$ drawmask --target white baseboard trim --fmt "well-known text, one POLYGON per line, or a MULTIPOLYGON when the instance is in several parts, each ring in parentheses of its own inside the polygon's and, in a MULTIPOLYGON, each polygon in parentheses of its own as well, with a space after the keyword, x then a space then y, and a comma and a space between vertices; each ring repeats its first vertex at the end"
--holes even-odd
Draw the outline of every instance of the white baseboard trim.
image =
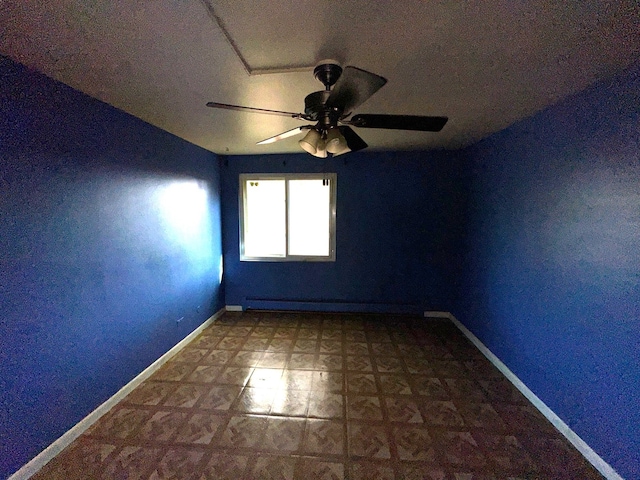
POLYGON ((602 475, 609 480, 625 480, 582 439, 556 414, 538 397, 494 354, 469 330, 452 314, 448 312, 428 312, 424 311, 424 317, 449 318, 456 326, 485 356, 495 367, 502 372, 505 376, 553 425, 602 475))
POLYGON ((226 309, 221 309, 203 323, 139 374, 112 396, 51 444, 44 450, 8 478, 8 480, 26 480, 38 472, 50 461, 84 432, 133 390, 154 373, 212 323, 224 313, 226 309))
POLYGON ((243 311, 243 307, 240 305, 226 305, 225 308, 226 311, 231 312, 241 312, 243 311))

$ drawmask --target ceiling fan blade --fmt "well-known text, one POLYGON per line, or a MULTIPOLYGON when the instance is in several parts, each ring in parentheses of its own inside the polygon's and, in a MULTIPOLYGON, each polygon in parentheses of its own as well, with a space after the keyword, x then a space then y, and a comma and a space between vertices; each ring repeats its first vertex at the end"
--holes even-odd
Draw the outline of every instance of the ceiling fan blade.
POLYGON ((290 118, 307 119, 307 115, 300 113, 289 112, 283 111, 273 110, 251 107, 242 106, 212 102, 208 102, 206 105, 207 107, 223 109, 253 113, 257 113, 274 115, 290 117, 290 118))
POLYGON ((314 127, 311 125, 305 125, 307 126, 298 127, 284 132, 261 141, 257 142, 257 145, 261 145, 273 143, 280 140, 296 135, 300 133, 304 130, 308 130, 314 127))
POLYGON ((407 130, 435 132, 439 132, 448 121, 448 117, 432 116, 396 115, 374 114, 359 114, 354 116, 346 123, 356 127, 407 130))
POLYGON ((383 86, 386 84, 387 80, 380 76, 352 66, 346 66, 343 71, 342 74, 334 86, 326 102, 326 106, 337 108, 342 111, 345 115, 349 113, 368 99, 383 86))
POLYGON ((366 142, 360 137, 356 134, 354 130, 347 126, 341 126, 337 128, 344 137, 348 147, 344 150, 339 152, 333 153, 333 156, 343 155, 344 153, 353 152, 364 149, 368 146, 366 142))

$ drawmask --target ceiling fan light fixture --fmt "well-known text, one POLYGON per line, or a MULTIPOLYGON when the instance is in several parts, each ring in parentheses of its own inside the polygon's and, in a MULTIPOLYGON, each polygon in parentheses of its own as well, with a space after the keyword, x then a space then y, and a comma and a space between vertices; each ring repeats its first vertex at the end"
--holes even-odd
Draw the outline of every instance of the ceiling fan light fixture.
POLYGON ((327 132, 326 145, 326 151, 333 154, 347 153, 343 151, 348 148, 346 139, 339 130, 338 128, 332 128, 327 132))
POLYGON ((310 129, 303 139, 298 142, 302 149, 311 154, 315 156, 317 152, 322 140, 321 135, 319 131, 315 129, 310 129))
POLYGON ((327 156, 326 142, 324 138, 321 137, 319 141, 317 147, 315 155, 314 153, 313 155, 319 158, 326 158, 327 156))

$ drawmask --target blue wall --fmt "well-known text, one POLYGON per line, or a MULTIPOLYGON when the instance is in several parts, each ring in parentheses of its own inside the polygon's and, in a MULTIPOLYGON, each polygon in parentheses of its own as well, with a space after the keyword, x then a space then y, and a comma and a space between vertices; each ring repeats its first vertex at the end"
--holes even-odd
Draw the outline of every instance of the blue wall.
POLYGON ((454 284, 459 275, 459 260, 460 244, 459 217, 464 208, 464 193, 459 179, 463 172, 455 154, 447 152, 363 153, 359 152, 330 159, 318 159, 307 154, 233 157, 224 158, 222 169, 223 201, 223 236, 225 275, 225 299, 227 304, 258 308, 309 309, 344 311, 388 311, 421 313, 425 310, 448 310, 453 300, 454 284), (337 172, 336 262, 239 262, 238 193, 240 173, 266 173, 271 172, 337 172))
POLYGON ((454 314, 472 331, 561 418, 624 477, 640 479, 640 70, 638 65, 615 78, 601 83, 497 134, 462 152, 470 161, 471 200, 467 220, 467 264, 454 314))
POLYGON ((0 57, 0 405, 0 478, 4 478, 22 466, 224 305, 219 281, 221 258, 219 166, 216 156, 111 107, 0 57))

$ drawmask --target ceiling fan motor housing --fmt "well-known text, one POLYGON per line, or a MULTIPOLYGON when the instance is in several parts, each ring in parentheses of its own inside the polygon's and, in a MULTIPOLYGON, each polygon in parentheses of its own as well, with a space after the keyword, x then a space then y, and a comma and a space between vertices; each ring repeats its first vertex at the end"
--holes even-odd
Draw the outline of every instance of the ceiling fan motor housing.
POLYGON ((324 85, 326 90, 330 90, 331 86, 333 86, 341 75, 343 70, 340 65, 330 60, 326 60, 318 64, 314 69, 314 77, 318 80, 324 85))

